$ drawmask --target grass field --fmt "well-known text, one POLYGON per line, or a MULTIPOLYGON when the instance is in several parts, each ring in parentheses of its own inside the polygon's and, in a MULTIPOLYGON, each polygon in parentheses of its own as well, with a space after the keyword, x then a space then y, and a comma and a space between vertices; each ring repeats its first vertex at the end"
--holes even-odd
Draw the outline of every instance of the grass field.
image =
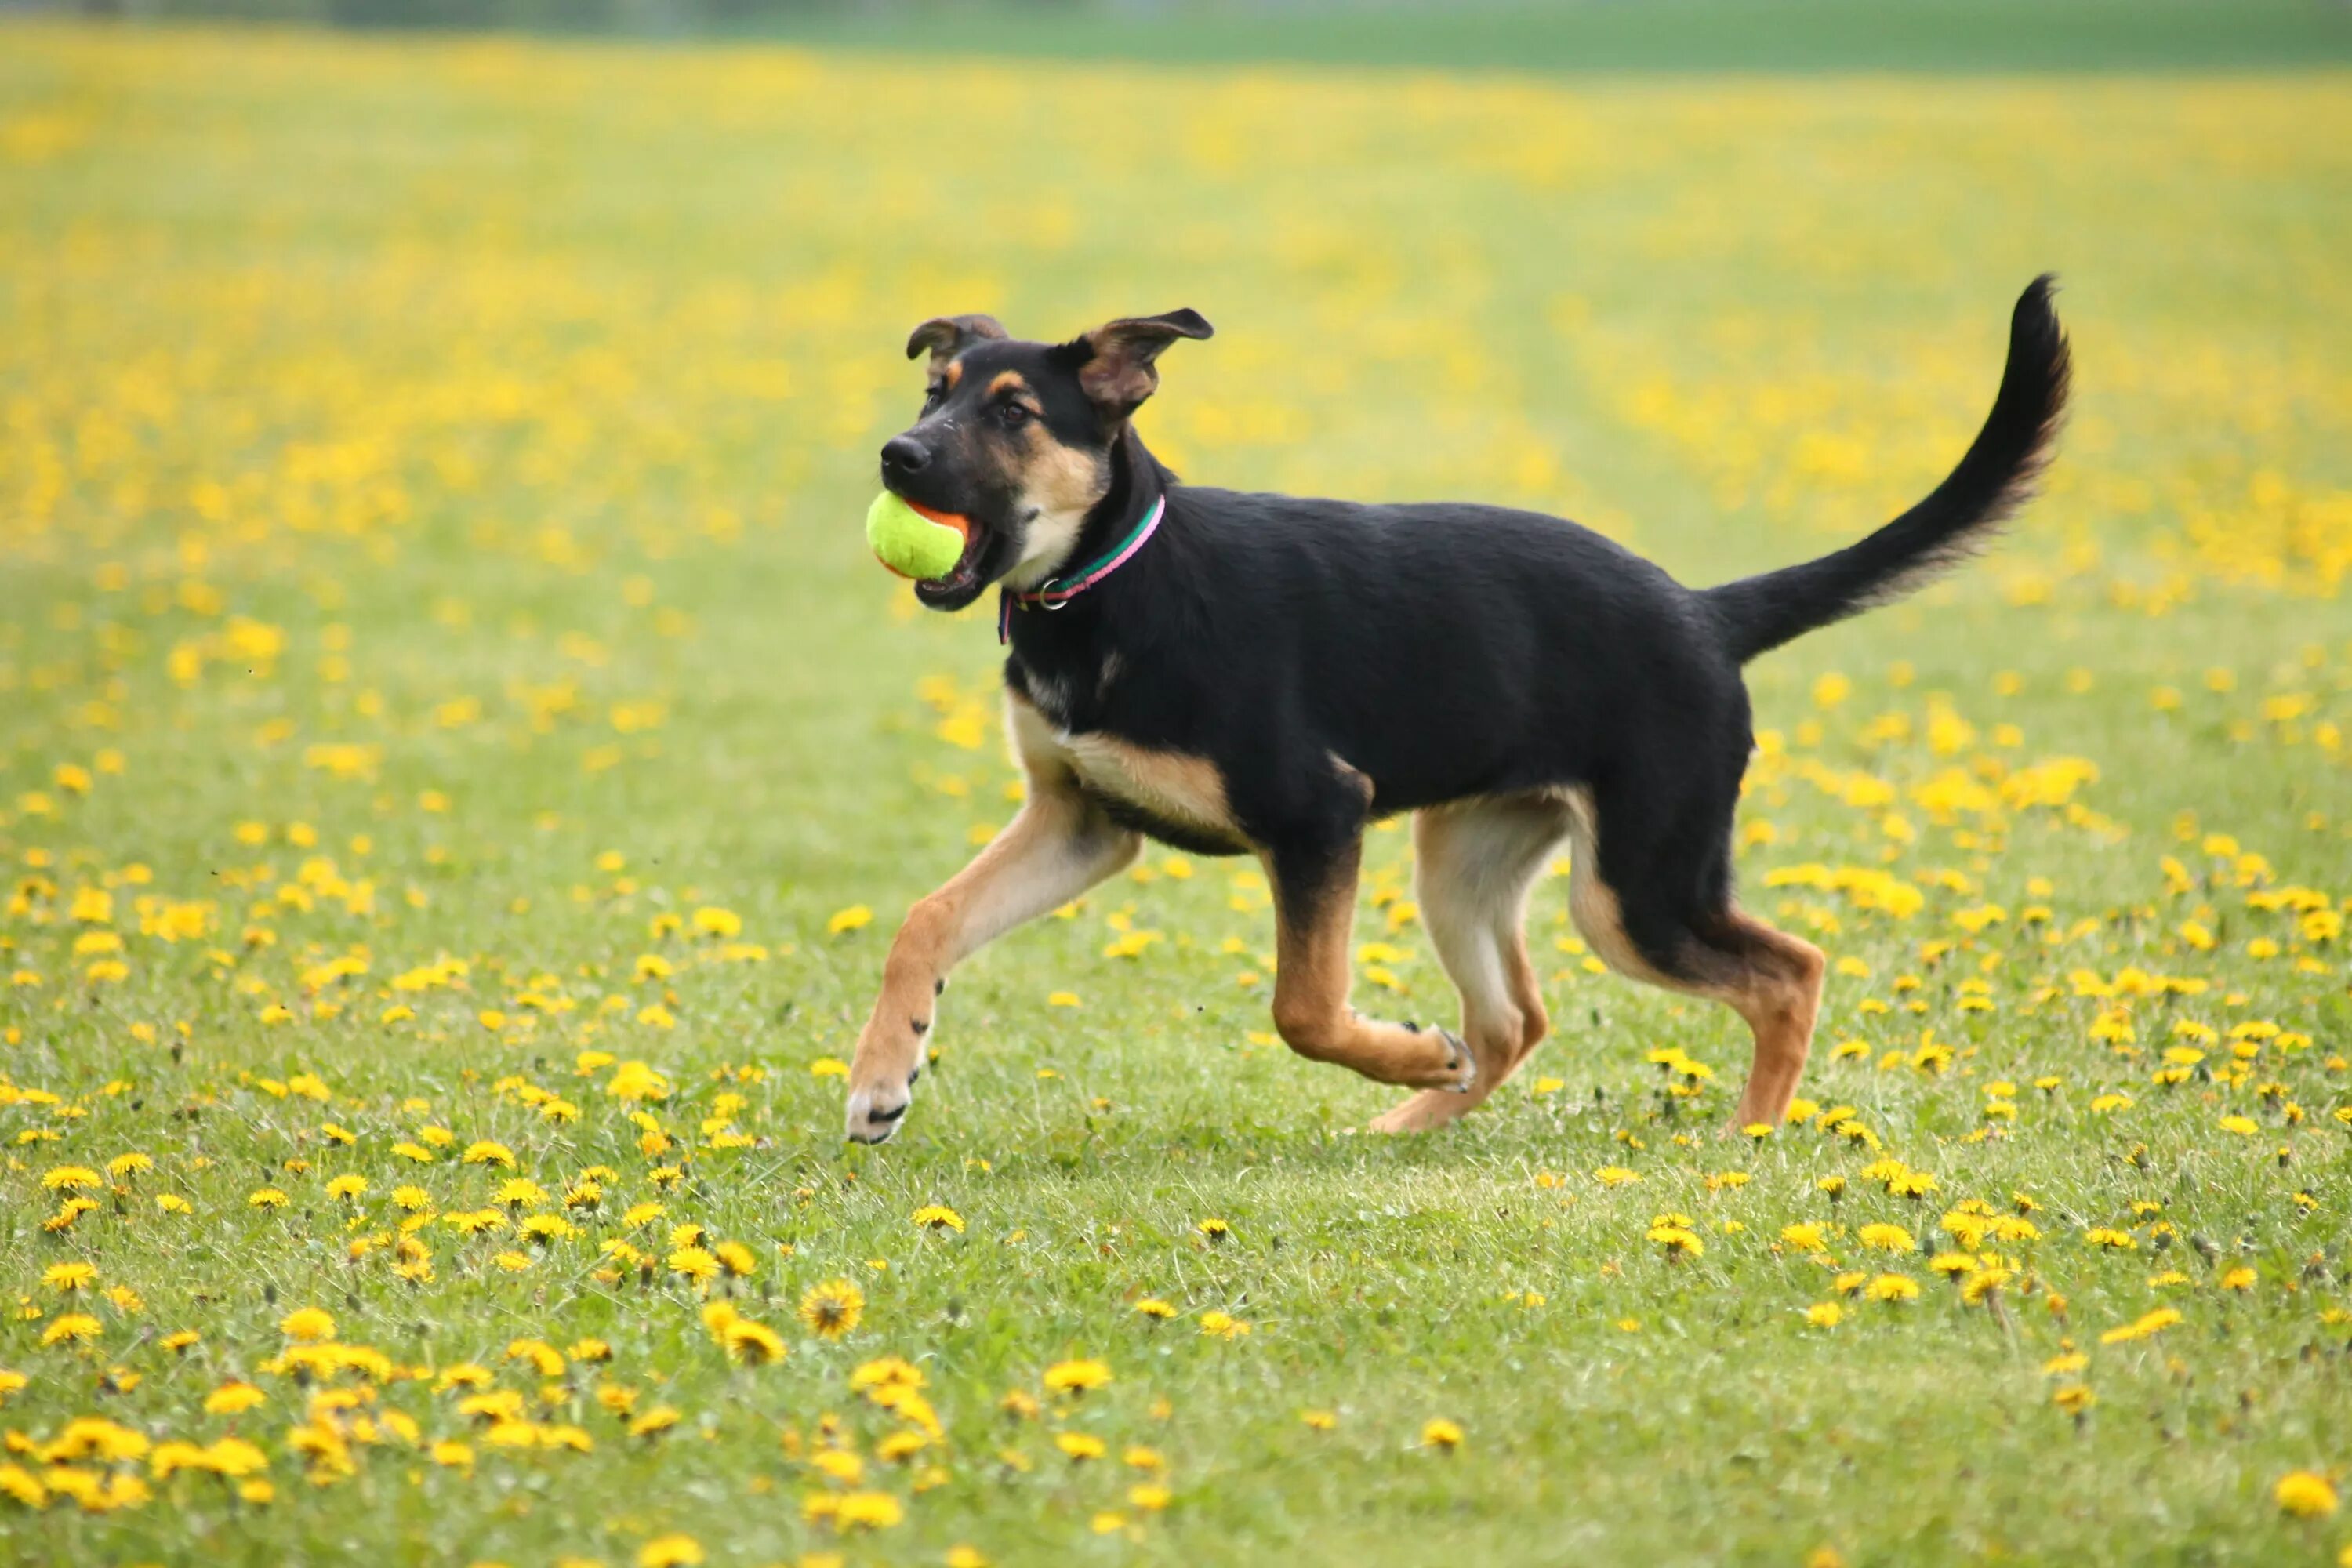
MULTIPOLYGON (((2343 927, 2352 885, 2352 76, 1485 77, 16 27, 0 29, 0 1559, 9 1563, 2336 1563, 2352 1541, 2335 1492, 2352 1479, 2352 1016, 2343 927), (1801 1115, 1762 1140, 1718 1138, 1746 1061, 1730 1016, 1595 973, 1549 885, 1532 923, 1557 1037, 1485 1110, 1426 1139, 1361 1134, 1389 1093, 1291 1057, 1268 1033, 1268 897, 1246 865, 1161 853, 962 972, 906 1134, 880 1151, 840 1142, 841 1073, 896 917, 1012 815, 988 611, 926 618, 862 547, 874 449, 918 401, 903 335, 929 314, 987 309, 1034 335, 1191 304, 1220 331, 1171 353, 1146 434, 1192 479, 1363 498, 1475 497, 1573 514, 1703 582, 1817 552, 1884 520, 1941 476, 1990 399, 2009 300, 2044 267, 2065 276, 2080 401, 2058 468, 2005 552, 1927 595, 1764 660, 1739 863, 1750 904, 1829 949, 1836 970, 1801 1115)), ((1367 1009, 1446 1017, 1452 1000, 1414 916, 1405 831, 1372 836, 1357 991, 1367 1009)))
MULTIPOLYGON (((2340 66, 2352 59, 2352 11, 2326 0, 1455 0, 1442 5, 1394 0, 1345 0, 1266 5, 1174 0, 1148 5, 964 0, 952 4, 855 5, 746 15, 742 29, 811 44, 971 49, 993 55, 1196 62, 1329 64, 1561 70, 1733 70, 2126 71, 2340 66)), ((555 0, 493 0, 496 16, 548 26, 587 26, 597 7, 555 0)), ((267 12, 277 0, 163 0, 200 10, 267 12)), ((469 14, 464 0, 377 0, 387 14, 441 6, 452 16, 469 14)), ((607 1, 621 26, 644 11, 607 1)))

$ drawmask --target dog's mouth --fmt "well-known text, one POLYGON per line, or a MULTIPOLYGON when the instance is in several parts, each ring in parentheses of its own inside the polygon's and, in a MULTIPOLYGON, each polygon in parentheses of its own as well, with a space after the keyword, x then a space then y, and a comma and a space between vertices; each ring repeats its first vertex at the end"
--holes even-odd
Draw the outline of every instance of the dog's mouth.
POLYGON ((919 603, 933 610, 955 610, 971 602, 985 588, 989 576, 986 568, 992 548, 999 535, 996 531, 976 517, 966 515, 967 527, 964 547, 955 565, 944 577, 918 581, 913 589, 919 603))

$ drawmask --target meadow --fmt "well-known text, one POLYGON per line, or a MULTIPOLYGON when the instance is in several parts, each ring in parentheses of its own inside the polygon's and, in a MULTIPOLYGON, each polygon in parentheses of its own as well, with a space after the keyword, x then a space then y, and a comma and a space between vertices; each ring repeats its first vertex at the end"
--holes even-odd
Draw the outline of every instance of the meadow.
MULTIPOLYGON (((0 26, 0 1560, 14 1563, 2352 1563, 2352 75, 1522 75, 83 28, 0 26), (1990 401, 2015 291, 2050 268, 2075 343, 2078 405, 2045 492, 1999 553, 1916 600, 1806 640, 1751 670, 1760 734, 1738 832, 1747 900, 1834 961, 1805 1098, 1765 1137, 1721 1137, 1747 1052, 1730 1015, 1603 974, 1547 883, 1531 919, 1556 1037, 1476 1115, 1422 1139, 1364 1133, 1391 1093, 1292 1057, 1271 1034, 1269 898, 1253 865, 1163 851, 962 970, 905 1134, 879 1150, 841 1141, 842 1076, 894 921, 1012 815, 991 613, 926 616, 862 544, 876 448, 919 401, 904 334, 927 315, 985 309, 1032 336, 1189 304, 1220 329, 1170 353, 1146 437, 1192 479, 1370 499, 1471 497, 1573 515, 1703 583, 1820 552, 1886 519, 1942 476, 1990 401)), ((1358 1002, 1394 1016, 1450 1011, 1395 823, 1373 834, 1358 931, 1358 1002)))

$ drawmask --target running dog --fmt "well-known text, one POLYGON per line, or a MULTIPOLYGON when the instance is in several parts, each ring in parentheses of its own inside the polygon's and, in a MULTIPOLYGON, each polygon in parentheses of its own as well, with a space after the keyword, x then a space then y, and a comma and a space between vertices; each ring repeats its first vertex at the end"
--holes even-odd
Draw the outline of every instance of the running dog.
POLYGON ((847 1136, 878 1143, 903 1126, 950 970, 990 940, 1060 906, 1132 863, 1147 837, 1197 853, 1256 856, 1275 892, 1277 962, 1271 1015, 1297 1053, 1416 1091, 1372 1124, 1397 1132, 1454 1121, 1507 1079, 1547 1034, 1548 1019, 1522 931, 1529 889, 1563 839, 1571 846, 1569 909, 1591 950, 1622 974, 1728 1005, 1753 1032, 1753 1060, 1732 1125, 1780 1122, 1805 1064, 1821 1000, 1823 954, 1739 909, 1733 897, 1731 825, 1753 736, 1743 665, 1803 634, 1905 594, 1985 543, 2028 496, 2052 449, 2066 403, 2071 357, 2043 276, 2015 304, 2000 392, 1974 444, 1931 495, 1861 542, 1803 563, 1696 592, 1596 532, 1549 516, 1475 504, 1358 504, 1187 486, 1152 457, 1132 425, 1171 342, 1213 335, 1194 310, 1114 321, 1062 344, 1015 341, 986 315, 932 319, 913 331, 907 354, 929 362, 921 416, 880 450, 882 481, 909 503, 969 520, 966 549, 950 574, 914 588, 923 605, 950 612, 999 587, 1007 726, 1028 786, 1018 816, 961 871, 912 908, 894 940, 850 1072, 847 1136), (1373 820, 1412 812, 1419 909, 1460 1001, 1459 1030, 1373 1020, 1350 1009, 1350 949, 1363 832, 1373 820))

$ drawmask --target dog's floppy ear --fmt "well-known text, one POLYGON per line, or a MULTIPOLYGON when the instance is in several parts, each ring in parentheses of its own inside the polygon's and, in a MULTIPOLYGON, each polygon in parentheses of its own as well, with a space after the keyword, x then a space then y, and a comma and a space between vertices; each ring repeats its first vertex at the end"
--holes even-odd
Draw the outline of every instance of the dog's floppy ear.
POLYGON ((1085 356, 1078 374, 1083 390, 1098 407, 1115 418, 1125 418, 1152 395, 1160 383, 1154 362, 1169 344, 1180 338, 1204 340, 1213 335, 1213 326, 1194 310, 1181 309, 1156 316, 1114 320, 1084 334, 1068 347, 1085 356))
POLYGON ((929 319, 915 329, 908 342, 906 356, 911 360, 929 349, 934 369, 951 360, 977 341, 1005 340, 1009 334, 994 318, 982 314, 929 319))

